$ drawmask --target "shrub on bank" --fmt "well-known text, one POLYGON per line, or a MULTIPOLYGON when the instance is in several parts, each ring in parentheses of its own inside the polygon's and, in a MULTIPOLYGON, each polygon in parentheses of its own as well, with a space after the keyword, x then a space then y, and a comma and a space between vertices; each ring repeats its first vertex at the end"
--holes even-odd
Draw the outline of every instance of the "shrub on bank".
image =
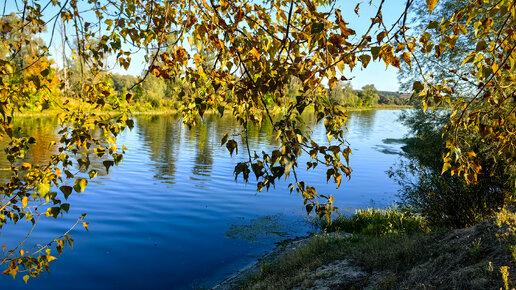
POLYGON ((492 155, 493 146, 476 135, 459 132, 464 140, 469 144, 469 148, 462 148, 464 152, 476 152, 478 165, 481 170, 475 183, 467 184, 463 176, 449 173, 454 169, 443 172, 443 153, 446 149, 443 129, 449 122, 449 111, 429 111, 417 110, 407 112, 400 117, 400 121, 408 127, 412 138, 405 139, 406 146, 403 147, 405 159, 389 171, 389 175, 401 185, 400 196, 403 203, 409 205, 420 214, 433 226, 457 228, 473 225, 493 216, 499 210, 510 203, 514 198, 514 181, 516 175, 504 159, 498 159, 492 155))

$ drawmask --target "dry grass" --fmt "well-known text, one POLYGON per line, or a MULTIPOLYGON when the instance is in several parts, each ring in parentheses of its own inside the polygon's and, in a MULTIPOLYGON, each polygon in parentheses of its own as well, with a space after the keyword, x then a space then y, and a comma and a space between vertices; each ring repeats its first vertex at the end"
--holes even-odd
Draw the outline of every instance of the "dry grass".
POLYGON ((314 274, 319 267, 344 259, 352 262, 354 267, 360 267, 367 275, 358 281, 334 281, 326 286, 330 288, 341 288, 406 289, 504 289, 516 286, 514 266, 516 259, 516 211, 507 209, 499 212, 496 217, 469 228, 452 230, 441 230, 430 232, 423 230, 408 231, 405 229, 416 229, 414 222, 399 224, 399 213, 370 210, 341 221, 338 228, 334 225, 336 230, 346 228, 356 232, 351 238, 337 239, 322 234, 305 245, 280 258, 277 263, 262 265, 261 273, 249 279, 242 286, 249 289, 270 289, 315 288, 322 287, 319 278, 314 274), (398 229, 390 232, 385 230, 393 227, 398 229))

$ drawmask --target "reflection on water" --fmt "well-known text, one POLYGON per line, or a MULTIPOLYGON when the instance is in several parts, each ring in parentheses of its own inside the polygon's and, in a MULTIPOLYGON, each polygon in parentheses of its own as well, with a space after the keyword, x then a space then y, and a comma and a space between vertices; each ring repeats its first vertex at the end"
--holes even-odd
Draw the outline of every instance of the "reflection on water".
MULTIPOLYGON (((57 118, 18 118, 13 125, 13 131, 14 137, 28 136, 32 136, 36 139, 37 143, 31 147, 31 150, 26 154, 25 159, 21 162, 30 162, 42 164, 48 162, 48 158, 53 151, 53 148, 50 148, 50 142, 58 139, 56 132, 57 118)), ((0 180, 5 180, 10 177, 10 173, 8 170, 10 164, 7 159, 3 157, 3 151, 0 159, 0 180)), ((6 138, 0 141, 0 148, 4 148, 9 140, 6 138)))
POLYGON ((181 139, 182 125, 180 121, 172 115, 161 116, 154 115, 150 116, 141 116, 136 124, 140 135, 149 148, 150 160, 155 161, 154 179, 161 180, 173 184, 176 171, 176 164, 179 153, 179 149, 181 145, 181 139))
POLYGON ((191 132, 191 135, 195 135, 196 139, 195 144, 196 149, 195 158, 195 164, 192 168, 192 175, 191 179, 197 181, 204 186, 207 186, 211 180, 211 173, 213 169, 213 144, 217 141, 212 139, 213 128, 214 126, 213 120, 208 119, 207 121, 203 123, 196 127, 194 132, 191 132))
MULTIPOLYGON (((121 135, 119 142, 129 148, 120 167, 114 168, 106 175, 101 159, 91 157, 92 167, 99 170, 99 178, 90 184, 84 194, 70 196, 70 213, 57 220, 45 220, 38 227, 29 243, 47 242, 61 234, 84 212, 88 213, 89 233, 77 228, 71 235, 75 240, 74 249, 65 249, 61 257, 52 263, 51 274, 29 281, 31 287, 42 289, 61 288, 64 284, 83 289, 144 288, 175 288, 186 289, 195 286, 209 287, 251 262, 273 247, 278 240, 305 234, 313 229, 305 221, 302 198, 288 192, 287 185, 290 180, 280 182, 268 192, 255 193, 255 183, 236 182, 232 174, 235 164, 247 158, 247 152, 241 148, 238 154, 231 156, 220 142, 225 133, 239 134, 239 130, 230 116, 222 118, 208 117, 196 128, 188 129, 173 115, 137 116, 134 130, 121 135)), ((347 137, 353 151, 350 162, 353 169, 351 181, 344 181, 338 190, 331 184, 326 183, 324 168, 320 166, 309 172, 300 171, 298 176, 317 188, 320 193, 333 194, 339 207, 345 211, 372 205, 383 207, 394 201, 397 187, 384 173, 400 156, 388 153, 399 152, 401 144, 394 142, 382 142, 387 138, 401 138, 406 131, 396 120, 399 111, 362 111, 350 113, 347 137)), ((52 118, 19 118, 18 126, 29 131, 38 141, 27 156, 27 161, 40 162, 54 150, 48 146, 52 140, 57 140, 56 120, 52 118)), ((260 126, 249 126, 248 131, 252 153, 277 149, 278 145, 271 134, 271 126, 266 122, 260 126)), ((28 229, 24 224, 5 226, 1 231, 0 244, 12 245, 25 236, 28 229)), ((313 139, 323 143, 326 137, 323 124, 313 125, 312 115, 305 120, 313 131, 313 139)), ((0 283, 3 289, 25 288, 23 280, 0 275, 0 283)), ((4 158, 0 158, 0 169, 8 166, 4 158)), ((6 178, 7 171, 0 171, 0 178, 6 178)), ((306 156, 301 158, 299 165, 307 161, 306 156)))
POLYGON ((350 114, 354 117, 348 121, 348 128, 352 128, 365 136, 369 136, 374 132, 370 129, 375 125, 377 110, 362 110, 360 111, 353 112, 350 114))

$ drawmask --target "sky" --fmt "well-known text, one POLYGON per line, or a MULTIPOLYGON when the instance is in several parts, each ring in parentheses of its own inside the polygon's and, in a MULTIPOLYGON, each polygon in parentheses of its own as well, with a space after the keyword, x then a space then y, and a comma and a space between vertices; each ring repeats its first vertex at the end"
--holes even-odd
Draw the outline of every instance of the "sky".
MULTIPOLYGON (((399 87, 397 76, 398 69, 392 66, 386 67, 385 62, 373 62, 372 59, 366 69, 362 69, 358 66, 351 72, 345 72, 346 79, 352 77, 351 84, 354 89, 359 89, 368 84, 374 84, 378 90, 387 91, 398 91, 399 87)), ((347 26, 356 31, 356 37, 360 37, 366 32, 369 27, 371 22, 371 18, 375 17, 378 7, 380 1, 373 1, 371 6, 368 0, 365 1, 337 0, 336 8, 340 9, 344 20, 349 23, 347 26), (353 11, 358 3, 360 3, 358 15, 353 11)), ((385 0, 382 10, 383 19, 386 26, 390 28, 392 24, 396 21, 404 10, 406 2, 402 0, 385 0)))
MULTIPOLYGON (((352 72, 348 70, 343 73, 347 79, 351 79, 350 83, 354 89, 359 89, 368 84, 374 84, 378 90, 389 91, 398 91, 399 87, 397 76, 397 69, 391 66, 387 67, 383 62, 375 62, 371 61, 366 69, 362 69, 358 64, 352 72)), ((348 27, 356 31, 355 37, 360 37, 368 28, 371 22, 371 18, 375 16, 379 2, 378 0, 373 0, 371 6, 368 0, 363 1, 357 0, 337 0, 336 7, 342 11, 342 15, 345 21, 349 23, 348 27), (360 3, 359 16, 353 11, 358 3, 360 3)), ((383 7, 382 12, 384 20, 388 27, 397 20, 404 8, 404 0, 386 0, 383 7)), ((144 55, 141 53, 132 56, 132 63, 128 70, 123 69, 116 65, 114 61, 108 61, 108 63, 114 73, 129 74, 137 76, 141 74, 142 68, 144 65, 144 55)), ((61 44, 61 37, 58 26, 50 50, 51 57, 55 59, 58 66, 62 63, 61 57, 62 51, 61 44)), ((7 0, 5 9, 6 13, 17 11, 14 0, 7 0)), ((51 37, 51 22, 46 32, 41 36, 48 45, 51 37)), ((57 9, 50 5, 45 11, 44 15, 49 15, 57 13, 57 9)), ((36 1, 42 5, 47 1, 36 1)), ((70 31, 68 35, 74 35, 70 31)), ((4 5, 0 5, 3 10, 4 5)), ((67 51, 67 54, 71 52, 67 51)))

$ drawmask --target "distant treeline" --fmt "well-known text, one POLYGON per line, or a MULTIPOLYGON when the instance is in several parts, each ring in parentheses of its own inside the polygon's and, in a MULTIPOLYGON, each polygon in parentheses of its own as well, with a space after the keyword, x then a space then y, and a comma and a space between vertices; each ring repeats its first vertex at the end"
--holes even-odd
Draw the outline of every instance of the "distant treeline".
MULTIPOLYGON (((330 101, 349 107, 359 108, 370 107, 377 105, 411 105, 410 96, 399 92, 383 91, 378 91, 373 84, 366 85, 360 90, 354 90, 349 83, 341 83, 336 83, 335 87, 327 92, 330 101)), ((165 107, 177 108, 181 99, 181 93, 182 89, 185 85, 178 81, 170 80, 166 80, 149 75, 146 81, 132 90, 134 101, 143 105, 154 108, 165 107)), ((115 91, 121 96, 125 95, 128 91, 137 81, 136 77, 129 75, 112 74, 111 79, 115 91)), ((286 96, 294 98, 298 92, 300 87, 300 82, 294 80, 286 92, 286 96)))
POLYGON ((387 91, 378 91, 373 84, 366 85, 360 90, 354 90, 349 83, 338 83, 329 93, 329 97, 332 102, 335 102, 348 107, 371 107, 379 104, 384 105, 411 105, 410 95, 387 91))
MULTIPOLYGON (((131 90, 134 102, 152 108, 157 108, 164 107, 177 109, 180 99, 179 88, 183 85, 173 80, 166 80, 149 75, 145 81, 131 90)), ((129 89, 130 89, 137 83, 138 79, 137 77, 130 75, 113 74, 111 77, 113 87, 120 96, 125 96, 129 89)))

